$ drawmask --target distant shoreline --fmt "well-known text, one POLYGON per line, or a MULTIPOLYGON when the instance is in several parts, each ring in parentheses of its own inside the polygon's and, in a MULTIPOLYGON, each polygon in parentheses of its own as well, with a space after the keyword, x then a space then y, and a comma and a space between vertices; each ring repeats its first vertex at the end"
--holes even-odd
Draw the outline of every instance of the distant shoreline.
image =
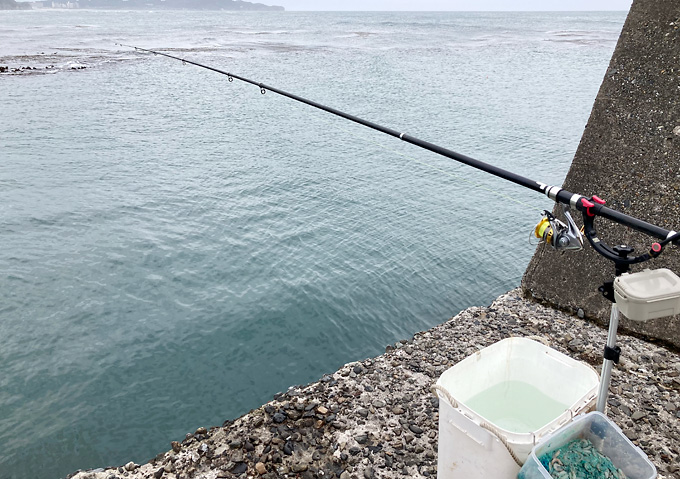
POLYGON ((17 2, 13 0, 0 0, 0 10, 149 10, 218 11, 285 11, 284 6, 274 6, 240 0, 159 0, 152 2, 144 0, 54 0, 23 2, 17 2))

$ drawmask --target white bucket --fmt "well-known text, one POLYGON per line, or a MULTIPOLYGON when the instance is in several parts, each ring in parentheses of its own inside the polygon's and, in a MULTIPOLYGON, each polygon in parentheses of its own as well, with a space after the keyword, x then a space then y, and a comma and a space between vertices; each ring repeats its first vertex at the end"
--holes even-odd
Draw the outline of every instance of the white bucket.
POLYGON ((479 478, 514 479, 533 448, 541 438, 569 422, 578 414, 594 408, 599 382, 598 374, 591 368, 538 342, 524 338, 508 338, 492 345, 468 357, 443 373, 435 385, 439 399, 438 479, 479 478))

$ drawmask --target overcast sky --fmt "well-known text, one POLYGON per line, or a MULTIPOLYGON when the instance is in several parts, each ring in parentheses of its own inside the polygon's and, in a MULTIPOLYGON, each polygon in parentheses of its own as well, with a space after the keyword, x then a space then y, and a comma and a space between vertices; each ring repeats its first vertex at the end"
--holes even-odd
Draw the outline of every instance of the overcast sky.
POLYGON ((283 5, 287 10, 310 10, 314 11, 323 10, 334 10, 357 11, 364 10, 411 11, 525 11, 586 11, 609 10, 628 11, 633 0, 250 0, 267 4, 283 5))

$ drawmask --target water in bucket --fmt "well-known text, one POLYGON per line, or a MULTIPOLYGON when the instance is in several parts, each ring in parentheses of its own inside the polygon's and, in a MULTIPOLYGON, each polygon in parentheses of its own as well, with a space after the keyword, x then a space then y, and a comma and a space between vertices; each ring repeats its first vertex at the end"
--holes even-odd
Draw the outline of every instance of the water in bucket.
POLYGON ((490 422, 508 431, 516 433, 528 433, 538 430, 559 416, 571 406, 555 400, 549 397, 537 388, 525 382, 514 380, 510 380, 499 383, 480 392, 464 402, 469 408, 490 422))
POLYGON ((527 459, 536 443, 548 434, 569 422, 574 416, 594 406, 599 380, 597 373, 589 367, 541 343, 525 338, 512 337, 505 339, 472 354, 443 373, 437 382, 436 389, 440 399, 439 416, 438 479, 516 479, 522 463, 527 459))

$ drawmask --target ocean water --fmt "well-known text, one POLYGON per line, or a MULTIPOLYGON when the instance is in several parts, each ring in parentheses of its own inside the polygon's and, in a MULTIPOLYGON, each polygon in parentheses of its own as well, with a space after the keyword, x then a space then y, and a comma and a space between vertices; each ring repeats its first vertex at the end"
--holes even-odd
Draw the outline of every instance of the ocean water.
POLYGON ((286 90, 549 184, 562 184, 625 18, 625 13, 272 13, 47 11, 0 12, 0 65, 39 67, 31 74, 0 74, 0 479, 54 479, 79 469, 146 461, 200 426, 220 425, 258 406, 289 386, 311 382, 345 363, 381 354, 386 345, 442 322, 468 306, 488 304, 497 295, 517 286, 533 251, 528 237, 550 202, 538 194, 268 92, 177 61, 137 53, 116 43, 160 49, 286 90))

